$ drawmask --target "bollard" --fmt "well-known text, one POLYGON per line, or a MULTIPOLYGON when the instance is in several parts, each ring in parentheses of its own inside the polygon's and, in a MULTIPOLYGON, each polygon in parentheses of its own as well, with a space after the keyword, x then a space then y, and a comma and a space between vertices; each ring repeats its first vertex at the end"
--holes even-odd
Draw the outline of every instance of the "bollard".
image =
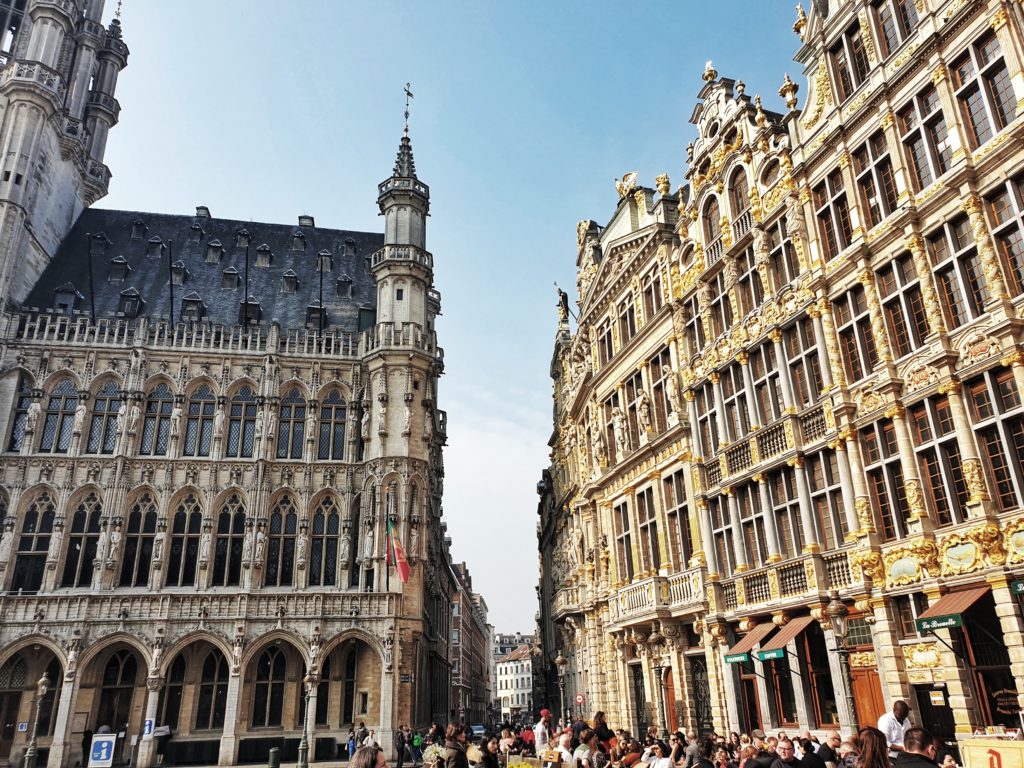
POLYGON ((269 750, 268 764, 268 768, 280 768, 280 750, 278 747, 274 747, 269 750))

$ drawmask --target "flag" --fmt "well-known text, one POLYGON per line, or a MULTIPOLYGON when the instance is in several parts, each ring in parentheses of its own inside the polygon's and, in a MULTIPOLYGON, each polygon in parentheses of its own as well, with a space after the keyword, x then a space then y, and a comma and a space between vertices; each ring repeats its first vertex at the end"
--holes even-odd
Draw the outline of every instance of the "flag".
POLYGON ((395 565, 397 573, 402 583, 407 583, 410 575, 410 567, 403 548, 397 537, 390 518, 387 522, 388 547, 387 554, 388 565, 395 565))

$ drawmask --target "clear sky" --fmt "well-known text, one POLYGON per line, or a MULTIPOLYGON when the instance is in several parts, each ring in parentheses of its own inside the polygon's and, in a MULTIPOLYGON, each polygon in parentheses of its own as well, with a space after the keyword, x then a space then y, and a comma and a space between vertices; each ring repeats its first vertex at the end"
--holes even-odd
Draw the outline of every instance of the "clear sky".
POLYGON ((438 400, 449 415, 444 507, 456 561, 466 561, 497 632, 533 631, 537 609, 536 483, 547 464, 552 408, 549 368, 556 322, 556 280, 569 292, 575 312, 576 221, 587 217, 604 224, 618 201, 612 180, 634 169, 651 188, 658 173, 669 172, 674 187, 683 180, 686 145, 694 135, 689 120, 709 57, 722 75, 746 81, 748 94, 762 93, 766 109, 784 110, 776 91, 786 70, 807 91, 792 58, 800 43, 790 28, 796 15, 791 0, 402 0, 124 0, 122 24, 131 55, 117 89, 122 121, 111 131, 106 160, 114 176, 102 207, 186 214, 202 203, 217 217, 286 223, 307 212, 323 227, 379 231, 375 185, 390 175, 402 128, 403 85, 410 80, 414 94, 410 127, 419 177, 431 187, 432 207, 427 234, 444 312, 436 327, 447 365, 438 400))

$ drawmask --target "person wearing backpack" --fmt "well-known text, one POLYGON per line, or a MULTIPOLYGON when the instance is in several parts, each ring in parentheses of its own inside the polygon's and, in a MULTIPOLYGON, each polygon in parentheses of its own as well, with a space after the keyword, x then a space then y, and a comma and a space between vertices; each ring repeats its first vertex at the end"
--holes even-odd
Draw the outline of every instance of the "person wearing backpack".
POLYGON ((412 739, 412 749, 414 764, 421 763, 423 759, 423 736, 418 732, 414 732, 412 739))

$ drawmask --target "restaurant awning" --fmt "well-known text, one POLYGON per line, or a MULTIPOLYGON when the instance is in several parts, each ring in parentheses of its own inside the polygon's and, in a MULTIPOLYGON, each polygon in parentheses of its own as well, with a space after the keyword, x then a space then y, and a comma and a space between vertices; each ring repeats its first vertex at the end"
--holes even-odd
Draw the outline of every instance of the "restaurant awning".
POLYGON ((728 651, 725 656, 726 663, 739 663, 749 661, 749 654, 752 648, 763 639, 776 627, 770 622, 757 625, 738 641, 735 646, 728 651))
POLYGON ((757 658, 762 661, 784 658, 785 649, 789 642, 816 620, 810 616, 803 616, 792 620, 776 635, 756 653, 757 658))
POLYGON ((929 632, 939 629, 963 626, 962 614, 991 589, 987 585, 946 593, 939 600, 920 615, 916 621, 916 625, 919 632, 929 632))

